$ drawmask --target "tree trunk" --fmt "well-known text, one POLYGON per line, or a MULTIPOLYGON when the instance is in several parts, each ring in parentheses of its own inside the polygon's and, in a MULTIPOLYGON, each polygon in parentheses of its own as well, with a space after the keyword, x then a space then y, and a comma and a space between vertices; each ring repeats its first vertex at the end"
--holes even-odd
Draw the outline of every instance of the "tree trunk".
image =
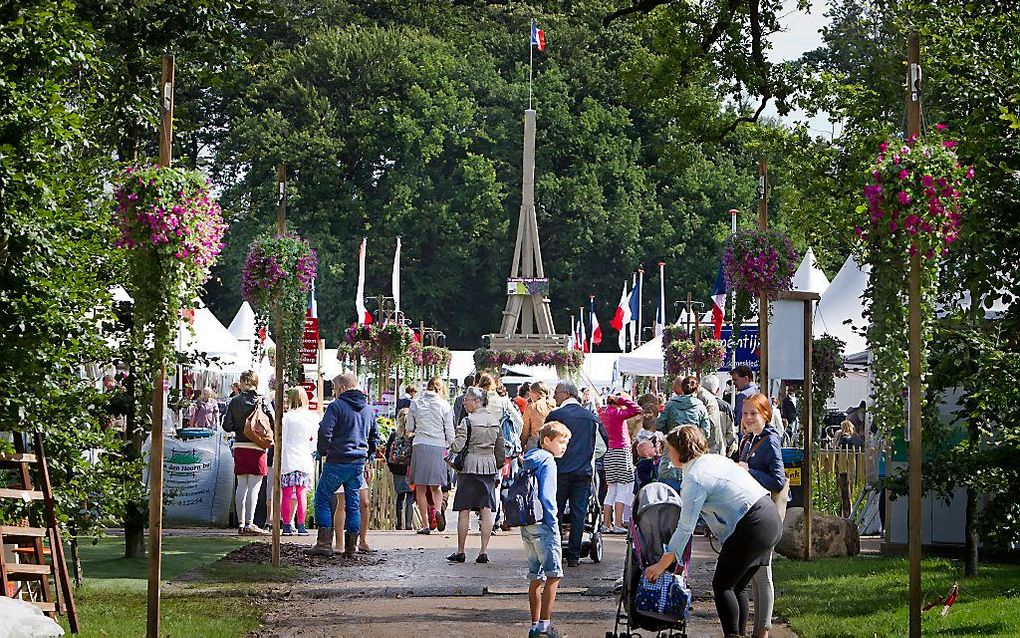
POLYGON ((978 498, 977 491, 972 487, 967 489, 966 496, 965 544, 964 551, 964 558, 965 576, 971 577, 978 575, 979 559, 978 546, 979 538, 977 530, 977 512, 978 498))
MULTIPOLYGON (((147 520, 147 504, 143 502, 127 502, 125 510, 125 517, 123 523, 125 539, 125 558, 142 558, 146 557, 145 538, 145 527, 147 520)), ((126 458, 130 463, 142 458, 143 432, 139 426, 138 405, 133 405, 127 416, 125 432, 124 452, 126 458)), ((127 378, 126 391, 134 398, 134 380, 135 376, 132 372, 127 378)))
POLYGON ((77 538, 72 537, 70 541, 70 547, 72 560, 74 584, 75 588, 81 587, 83 575, 77 538))

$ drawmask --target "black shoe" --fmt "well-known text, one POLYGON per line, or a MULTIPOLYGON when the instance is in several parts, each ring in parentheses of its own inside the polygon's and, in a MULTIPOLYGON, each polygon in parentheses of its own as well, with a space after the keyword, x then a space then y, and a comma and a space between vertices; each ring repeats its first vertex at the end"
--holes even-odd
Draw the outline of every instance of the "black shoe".
POLYGON ((476 559, 476 563, 484 564, 489 563, 489 560, 486 553, 480 553, 476 559))
POLYGON ((463 553, 454 553, 447 557, 448 561, 459 563, 464 563, 466 560, 466 555, 463 553))
POLYGON ((570 558, 566 560, 566 563, 568 567, 578 567, 580 564, 580 559, 570 558))
POLYGON ((426 535, 430 535, 431 531, 429 527, 423 527, 417 531, 417 534, 426 535))
POLYGON ((435 515, 436 525, 436 530, 440 532, 444 532, 446 528, 446 521, 445 512, 437 510, 435 515))

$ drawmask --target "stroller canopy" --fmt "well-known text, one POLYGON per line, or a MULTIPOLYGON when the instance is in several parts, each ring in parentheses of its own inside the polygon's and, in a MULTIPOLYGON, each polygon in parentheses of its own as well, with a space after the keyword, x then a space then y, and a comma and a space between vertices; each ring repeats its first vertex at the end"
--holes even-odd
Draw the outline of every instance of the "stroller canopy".
POLYGON ((678 523, 681 511, 681 500, 677 492, 665 483, 653 482, 642 488, 636 496, 632 510, 632 517, 640 539, 635 539, 640 551, 643 564, 647 565, 658 561, 662 556, 666 544, 674 532, 678 523))

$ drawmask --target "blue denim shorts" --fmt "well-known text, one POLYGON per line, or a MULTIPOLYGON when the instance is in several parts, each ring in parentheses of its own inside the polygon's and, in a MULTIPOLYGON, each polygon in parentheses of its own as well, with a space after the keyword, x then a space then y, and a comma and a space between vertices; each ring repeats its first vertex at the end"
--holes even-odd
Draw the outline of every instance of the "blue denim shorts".
POLYGON ((561 539, 558 527, 551 527, 542 523, 519 528, 524 543, 529 565, 529 578, 534 581, 542 581, 548 578, 559 578, 563 577, 561 539))

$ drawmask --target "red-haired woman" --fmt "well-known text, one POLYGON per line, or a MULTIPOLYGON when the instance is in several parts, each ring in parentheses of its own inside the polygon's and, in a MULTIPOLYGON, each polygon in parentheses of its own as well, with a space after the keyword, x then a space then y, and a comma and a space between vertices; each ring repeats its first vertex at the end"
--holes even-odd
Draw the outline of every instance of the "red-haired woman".
MULTIPOLYGON (((748 471, 759 484, 770 492, 777 505, 781 520, 785 515, 788 490, 781 450, 781 438, 778 432, 771 426, 773 407, 763 394, 753 394, 743 401, 741 418, 742 428, 746 433, 739 450, 739 465, 748 471)), ((771 553, 766 564, 757 570, 751 583, 751 594, 754 600, 754 637, 759 638, 768 638, 774 601, 774 588, 772 580, 771 553)))

